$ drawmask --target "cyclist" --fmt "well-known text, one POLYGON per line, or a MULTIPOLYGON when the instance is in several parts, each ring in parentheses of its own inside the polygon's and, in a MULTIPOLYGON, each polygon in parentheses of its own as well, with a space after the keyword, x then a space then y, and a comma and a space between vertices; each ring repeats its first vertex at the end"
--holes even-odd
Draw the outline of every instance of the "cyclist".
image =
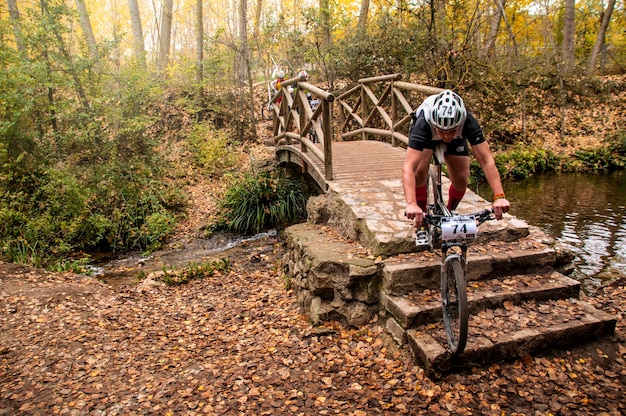
POLYGON ((409 135, 409 142, 403 167, 402 178, 405 197, 407 203, 406 214, 409 219, 414 219, 416 227, 421 227, 427 204, 427 192, 426 183, 429 171, 430 160, 437 148, 442 149, 451 184, 449 189, 447 207, 451 210, 455 210, 465 194, 470 172, 469 143, 493 193, 493 210, 497 219, 502 219, 503 214, 509 210, 510 204, 506 198, 495 162, 480 125, 472 114, 468 112, 460 96, 450 90, 446 90, 438 94, 428 96, 415 112, 409 135))
MULTIPOLYGON (((278 70, 276 73, 276 77, 275 79, 271 81, 270 85, 272 89, 272 95, 274 96, 281 89, 282 85, 281 85, 285 80, 285 72, 282 70, 278 70)), ((280 104, 282 97, 278 97, 276 101, 277 104, 280 104)))

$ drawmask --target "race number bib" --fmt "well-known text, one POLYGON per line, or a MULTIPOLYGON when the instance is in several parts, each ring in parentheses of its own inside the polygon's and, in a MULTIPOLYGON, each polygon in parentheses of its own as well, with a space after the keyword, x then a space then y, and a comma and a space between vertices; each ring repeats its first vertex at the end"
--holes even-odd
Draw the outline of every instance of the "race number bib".
POLYGON ((442 240, 446 241, 453 240, 473 240, 476 238, 477 228, 476 222, 474 216, 456 216, 458 217, 443 218, 441 224, 442 240))

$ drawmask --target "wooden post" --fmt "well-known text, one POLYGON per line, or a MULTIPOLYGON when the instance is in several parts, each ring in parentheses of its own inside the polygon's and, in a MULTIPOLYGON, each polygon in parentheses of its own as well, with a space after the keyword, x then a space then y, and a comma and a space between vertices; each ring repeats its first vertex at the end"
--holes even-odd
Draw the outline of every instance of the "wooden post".
POLYGON ((394 126, 398 123, 397 101, 396 96, 394 89, 394 81, 392 78, 390 87, 391 101, 391 112, 392 112, 391 116, 392 120, 391 133, 391 145, 396 148, 398 145, 397 139, 396 139, 394 134, 395 130, 394 126))
POLYGON ((333 136, 331 119, 332 109, 332 104, 335 96, 330 95, 327 99, 323 99, 321 103, 322 107, 322 123, 324 151, 325 176, 326 180, 333 180, 332 150, 332 138, 333 136))
MULTIPOLYGON (((360 81, 361 90, 360 88, 361 110, 361 118, 365 123, 365 120, 367 120, 368 115, 367 96, 364 85, 360 81)), ((361 125, 362 133, 362 140, 366 140, 368 139, 368 135, 365 131, 365 124, 361 125)))

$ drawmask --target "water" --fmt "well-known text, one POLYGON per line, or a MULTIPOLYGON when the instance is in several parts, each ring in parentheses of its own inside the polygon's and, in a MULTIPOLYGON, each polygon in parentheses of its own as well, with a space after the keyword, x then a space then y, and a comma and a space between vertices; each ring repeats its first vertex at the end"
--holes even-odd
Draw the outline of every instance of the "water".
MULTIPOLYGON (((504 184, 507 197, 511 203, 511 214, 543 229, 560 242, 568 247, 575 255, 575 270, 571 277, 575 278, 581 282, 585 291, 590 292, 602 285, 621 277, 626 277, 626 172, 615 172, 608 174, 545 174, 518 182, 504 184)), ((488 200, 492 196, 487 184, 478 189, 479 194, 488 200)))
POLYGON ((266 240, 275 238, 277 234, 275 229, 252 236, 240 236, 223 233, 217 233, 209 239, 198 239, 190 241, 176 249, 168 248, 153 253, 147 256, 137 253, 128 253, 119 257, 115 256, 110 258, 104 257, 100 259, 95 258, 90 268, 93 276, 114 287, 137 283, 140 271, 146 274, 152 272, 166 269, 171 270, 180 270, 192 264, 201 264, 211 260, 228 257, 234 255, 248 255, 257 249, 253 243, 258 242, 262 243, 266 240))

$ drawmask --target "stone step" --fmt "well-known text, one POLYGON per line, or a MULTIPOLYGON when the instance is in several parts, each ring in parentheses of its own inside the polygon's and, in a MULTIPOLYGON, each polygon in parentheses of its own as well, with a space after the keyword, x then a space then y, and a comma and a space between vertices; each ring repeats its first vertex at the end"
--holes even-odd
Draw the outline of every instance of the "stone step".
MULTIPOLYGON (((475 314, 483 310, 501 307, 507 302, 518 303, 529 299, 540 300, 578 298, 580 286, 580 282, 552 270, 551 273, 518 275, 501 278, 470 281, 467 288, 468 302, 470 313, 475 314)), ((421 325, 440 321, 442 317, 440 294, 438 287, 436 290, 429 289, 400 296, 389 295, 385 293, 381 293, 381 304, 400 326, 395 332, 397 340, 402 342, 402 329, 407 329, 421 325)))
POLYGON ((500 308, 483 310, 475 314, 470 314, 468 341, 464 352, 452 358, 448 352, 443 323, 421 325, 407 331, 407 338, 410 349, 416 361, 420 363, 428 374, 435 377, 452 370, 481 365, 524 357, 526 355, 543 349, 568 347, 615 331, 616 317, 594 308, 587 303, 574 298, 542 301, 529 300, 518 303, 507 302, 500 308))
MULTIPOLYGON (((521 273, 535 273, 555 266, 557 259, 557 254, 553 247, 545 246, 540 243, 534 243, 533 246, 527 247, 511 244, 496 250, 484 246, 476 247, 470 247, 467 258, 468 264, 468 280, 477 280, 521 273)), ((386 259, 383 270, 383 292, 396 296, 427 289, 438 290, 440 277, 441 255, 427 251, 410 255, 403 255, 392 258, 386 259)))

